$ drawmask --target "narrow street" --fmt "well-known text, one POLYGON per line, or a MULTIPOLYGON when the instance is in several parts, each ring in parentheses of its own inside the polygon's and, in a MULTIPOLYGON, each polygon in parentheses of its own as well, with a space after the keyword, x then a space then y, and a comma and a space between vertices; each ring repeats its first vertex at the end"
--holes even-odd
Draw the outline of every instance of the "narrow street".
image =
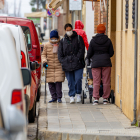
MULTIPOLYGON (((50 103, 44 104, 44 92, 45 88, 44 81, 44 75, 42 78, 42 85, 41 90, 42 94, 39 103, 37 103, 37 112, 39 112, 39 114, 37 114, 36 120, 34 124, 29 124, 28 129, 28 140, 83 140, 110 140, 108 139, 114 140, 136 140, 140 139, 140 130, 138 127, 132 126, 130 121, 121 111, 117 106, 113 104, 103 105, 102 103, 102 99, 100 99, 100 104, 97 106, 93 106, 93 105, 89 103, 89 99, 87 98, 84 105, 75 103, 76 104, 69 104, 69 98, 67 94, 68 91, 67 82, 66 80, 63 84, 63 100, 62 98, 63 103, 61 104, 56 103, 48 104, 50 103), (37 122, 38 124, 38 131, 37 128, 37 122)), ((50 94, 47 87, 47 103, 51 98, 50 94)), ((84 87, 84 79, 83 81, 83 89, 84 87)))

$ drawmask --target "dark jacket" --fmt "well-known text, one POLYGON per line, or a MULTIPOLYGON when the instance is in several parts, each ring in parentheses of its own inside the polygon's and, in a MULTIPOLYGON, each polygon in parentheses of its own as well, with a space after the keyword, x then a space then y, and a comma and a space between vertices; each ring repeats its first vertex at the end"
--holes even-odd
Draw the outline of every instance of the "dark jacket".
POLYGON ((84 57, 85 51, 85 47, 84 42, 81 36, 78 36, 76 32, 74 31, 73 30, 73 34, 70 38, 65 34, 64 38, 60 41, 60 43, 58 51, 58 58, 60 62, 62 65, 63 70, 66 71, 72 71, 84 68, 85 66, 84 57))
POLYGON ((112 65, 110 57, 112 57, 114 54, 113 46, 111 40, 108 38, 109 37, 103 34, 98 34, 94 37, 93 37, 90 43, 89 48, 87 54, 87 59, 93 58, 92 59, 91 67, 93 68, 104 67, 112 67, 112 65))

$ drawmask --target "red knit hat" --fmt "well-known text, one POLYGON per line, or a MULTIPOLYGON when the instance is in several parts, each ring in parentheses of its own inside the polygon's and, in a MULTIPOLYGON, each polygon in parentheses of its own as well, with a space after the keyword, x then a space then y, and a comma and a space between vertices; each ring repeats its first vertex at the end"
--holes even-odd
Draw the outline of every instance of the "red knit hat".
POLYGON ((107 28, 103 25, 105 24, 99 24, 97 27, 97 33, 105 33, 106 29, 107 28))

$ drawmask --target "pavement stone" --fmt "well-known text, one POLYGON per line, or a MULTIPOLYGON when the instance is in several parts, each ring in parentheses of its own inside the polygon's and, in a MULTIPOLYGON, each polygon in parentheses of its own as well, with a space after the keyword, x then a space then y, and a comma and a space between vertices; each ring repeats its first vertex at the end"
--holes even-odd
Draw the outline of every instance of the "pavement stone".
POLYGON ((117 135, 116 140, 133 140, 133 137, 124 136, 120 136, 118 137, 117 135))
POLYGON ((62 140, 62 133, 49 131, 45 131, 43 135, 39 135, 39 140, 62 140), (43 136, 43 137, 42 138, 42 136, 43 136))
POLYGON ((84 134, 83 136, 83 140, 97 140, 97 136, 90 135, 84 134))
POLYGON ((140 138, 138 137, 133 137, 133 140, 140 140, 140 138))
POLYGON ((69 140, 69 134, 67 133, 63 133, 62 136, 62 140, 69 140))
POLYGON ((69 134, 69 140, 83 140, 83 138, 82 134, 69 134))
MULTIPOLYGON (((107 136, 103 135, 105 136, 102 135, 101 136, 97 136, 97 140, 116 140, 115 136, 107 136)), ((123 140, 123 139, 122 138, 122 140, 123 140)))

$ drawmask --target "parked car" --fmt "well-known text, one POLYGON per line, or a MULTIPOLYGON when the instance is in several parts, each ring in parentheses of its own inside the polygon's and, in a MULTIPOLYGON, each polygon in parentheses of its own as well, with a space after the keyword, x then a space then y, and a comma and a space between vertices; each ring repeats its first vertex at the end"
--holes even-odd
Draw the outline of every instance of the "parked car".
MULTIPOLYGON (((0 16, 0 21, 1 23, 5 23, 17 25, 20 25, 24 33, 28 48, 28 52, 30 60, 31 62, 35 61, 39 64, 41 64, 41 53, 41 49, 37 33, 35 26, 32 20, 23 18, 10 17, 6 17, 0 16)), ((41 65, 40 65, 38 69, 36 69, 37 79, 36 90, 37 88, 37 101, 39 100, 40 96, 41 80, 41 65)), ((33 105, 31 102, 29 109, 30 110, 32 109, 33 105)))
POLYGON ((20 26, 19 25, 15 25, 2 23, 0 25, 1 29, 2 28, 6 30, 6 29, 10 30, 12 35, 14 38, 16 45, 16 49, 20 65, 21 68, 25 67, 26 68, 30 69, 31 71, 32 78, 32 82, 31 85, 28 85, 24 87, 24 92, 26 104, 26 116, 28 116, 29 120, 29 122, 33 122, 35 119, 35 111, 33 111, 36 107, 36 101, 37 91, 36 93, 37 89, 36 87, 37 81, 36 68, 36 62, 30 62, 28 55, 28 50, 25 38, 22 30, 20 26), (32 104, 32 108, 29 112, 29 107, 31 103, 32 104))
POLYGON ((22 68, 21 70, 20 66, 19 61, 16 49, 16 43, 15 39, 12 34, 12 33, 8 27, 1 27, 1 24, 0 26, 0 61, 0 67, 1 65, 0 72, 0 139, 17 140, 26 140, 27 138, 27 124, 25 116, 26 108, 25 109, 24 90, 24 86, 26 86, 31 83, 31 75, 30 70, 26 68, 22 68))

